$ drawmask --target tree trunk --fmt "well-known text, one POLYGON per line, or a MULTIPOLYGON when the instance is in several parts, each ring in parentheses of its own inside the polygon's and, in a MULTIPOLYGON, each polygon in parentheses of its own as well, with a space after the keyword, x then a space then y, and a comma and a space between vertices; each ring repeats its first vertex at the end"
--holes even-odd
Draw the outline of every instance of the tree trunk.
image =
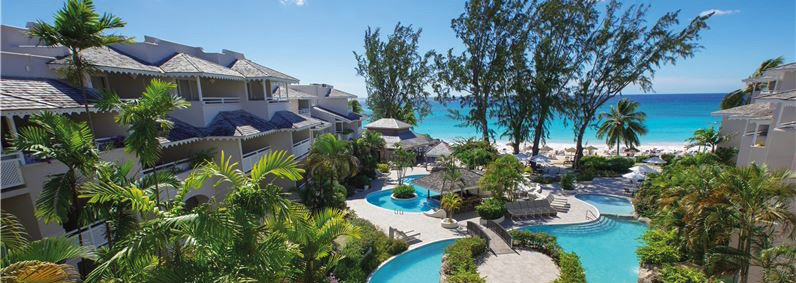
POLYGON ((481 123, 481 128, 483 135, 482 137, 484 142, 485 142, 488 144, 490 141, 490 139, 488 127, 488 121, 485 116, 486 116, 486 110, 484 110, 484 114, 485 113, 481 123))
POLYGON ((540 149, 539 147, 541 140, 543 136, 544 123, 546 122, 547 116, 547 110, 543 108, 539 118, 534 128, 534 136, 532 150, 532 155, 537 155, 540 149))
POLYGON ((620 157, 620 145, 618 142, 616 146, 617 157, 620 157))
MULTIPOLYGON (((84 78, 85 80, 84 74, 86 76, 84 68, 83 63, 79 56, 79 50, 72 50, 72 60, 77 72, 78 72, 79 84, 85 112, 86 112, 88 124, 93 136, 94 132, 94 127, 93 122, 89 108, 88 104, 89 104, 85 87, 84 78)), ((91 142, 94 143, 94 141, 91 142)))
POLYGON ((588 125, 589 124, 585 124, 579 128, 578 131, 576 138, 576 150, 575 155, 573 161, 573 168, 579 168, 579 162, 583 154, 583 148, 582 146, 583 136, 588 125))

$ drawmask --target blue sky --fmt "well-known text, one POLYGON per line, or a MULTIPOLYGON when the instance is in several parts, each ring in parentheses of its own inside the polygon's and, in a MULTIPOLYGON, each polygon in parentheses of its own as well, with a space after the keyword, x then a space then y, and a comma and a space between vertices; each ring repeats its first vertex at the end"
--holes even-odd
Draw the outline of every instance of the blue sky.
MULTIPOLYGON (((450 48, 461 50, 461 44, 450 29, 450 20, 463 12, 464 1, 397 0, 393 1, 357 0, 336 1, 328 0, 257 0, 235 1, 179 0, 131 0, 125 1, 97 0, 98 11, 113 13, 123 18, 129 25, 117 32, 143 40, 144 35, 201 47, 210 53, 228 49, 244 53, 249 58, 299 78, 301 83, 324 82, 364 97, 366 93, 363 80, 354 73, 355 61, 352 51, 361 52, 364 32, 368 26, 381 28, 389 32, 398 21, 422 28, 421 44, 423 49, 446 50, 450 48)), ((650 15, 657 17, 668 11, 680 9, 683 23, 704 11, 717 10, 718 14, 709 20, 710 29, 703 34, 702 43, 704 47, 695 57, 660 69, 655 80, 654 87, 657 93, 727 92, 741 86, 741 79, 749 75, 763 59, 784 55, 788 62, 796 60, 796 1, 790 0, 751 1, 747 0, 676 0, 648 1, 622 1, 628 3, 654 3, 650 15)), ((61 7, 61 0, 3 0, 2 5, 2 25, 24 26, 26 22, 40 19, 51 22, 52 14, 61 7)), ((630 87, 624 93, 640 93, 636 87, 630 87)))

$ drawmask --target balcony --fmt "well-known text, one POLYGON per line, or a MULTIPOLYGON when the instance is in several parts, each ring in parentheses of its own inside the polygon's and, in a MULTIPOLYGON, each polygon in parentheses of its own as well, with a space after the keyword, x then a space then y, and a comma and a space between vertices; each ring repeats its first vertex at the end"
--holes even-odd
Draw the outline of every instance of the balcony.
POLYGON ((23 157, 19 151, 11 154, 2 155, 0 167, 0 175, 2 180, 1 191, 5 192, 19 188, 26 184, 21 170, 23 157))
POLYGON ((255 151, 244 154, 241 163, 242 168, 244 172, 248 172, 252 170, 254 165, 264 156, 270 151, 270 146, 267 146, 255 151))
POLYGON ((295 159, 300 159, 305 158, 308 154, 310 150, 311 143, 310 142, 310 138, 306 138, 306 139, 296 142, 293 145, 293 155, 297 158, 295 159))
POLYGON ((95 139, 95 144, 100 151, 109 150, 117 148, 120 148, 124 146, 124 137, 122 136, 113 136, 111 137, 107 137, 95 139))
POLYGON ((100 220, 89 225, 67 232, 66 235, 68 238, 74 236, 73 240, 78 243, 79 239, 76 234, 81 233, 83 245, 97 247, 107 245, 108 242, 106 233, 107 233, 106 225, 104 220, 100 220))
POLYGON ((304 115, 311 115, 311 109, 309 108, 302 108, 304 109, 299 109, 298 112, 299 114, 304 115))
POLYGON ((147 175, 155 172, 156 171, 170 170, 175 174, 176 174, 188 171, 192 169, 193 161, 189 158, 186 158, 167 163, 150 168, 144 169, 142 172, 143 175, 147 175))

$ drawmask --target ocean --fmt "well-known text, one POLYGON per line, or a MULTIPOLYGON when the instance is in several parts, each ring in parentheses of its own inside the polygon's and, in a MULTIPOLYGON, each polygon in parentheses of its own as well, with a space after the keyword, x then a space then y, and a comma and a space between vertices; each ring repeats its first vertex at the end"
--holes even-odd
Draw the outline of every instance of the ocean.
MULTIPOLYGON (((648 133, 640 138, 642 145, 665 144, 683 144, 687 138, 692 136, 695 129, 720 125, 721 118, 709 115, 713 111, 719 110, 719 104, 724 93, 703 94, 643 94, 616 96, 603 106, 599 112, 605 112, 621 98, 628 98, 640 103, 640 110, 646 112, 647 116, 645 123, 648 129, 648 133)), ((431 101, 432 110, 430 114, 422 119, 419 124, 412 129, 417 133, 424 133, 429 134, 434 138, 449 140, 481 136, 472 128, 455 126, 460 123, 448 116, 448 108, 454 108, 462 112, 467 111, 455 100, 444 105, 436 101, 431 101)), ((574 134, 572 128, 572 123, 560 117, 556 117, 551 123, 548 143, 574 143, 574 134)), ((584 136, 585 144, 604 145, 604 141, 596 138, 596 129, 590 128, 584 136)), ((505 129, 497 125, 496 118, 490 118, 490 128, 495 130, 497 140, 509 140, 498 135, 505 129)), ((366 113, 371 113, 363 99, 360 100, 366 113)))

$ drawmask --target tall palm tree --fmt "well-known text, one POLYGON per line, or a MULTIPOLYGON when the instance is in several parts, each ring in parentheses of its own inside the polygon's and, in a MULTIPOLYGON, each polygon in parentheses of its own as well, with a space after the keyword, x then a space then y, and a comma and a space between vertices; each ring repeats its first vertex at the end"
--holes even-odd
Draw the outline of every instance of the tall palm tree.
MULTIPOLYGON (((167 115, 175 110, 189 107, 190 103, 171 91, 176 88, 176 84, 153 78, 139 99, 123 102, 115 92, 107 91, 103 93, 101 99, 97 105, 100 110, 107 111, 118 109, 119 113, 115 118, 116 123, 131 126, 125 139, 125 151, 134 153, 139 159, 142 169, 152 166, 160 159, 161 149, 158 137, 166 135, 173 127, 173 122, 167 119, 167 115)), ((160 189, 156 181, 154 191, 157 202, 160 202, 160 189)))
POLYGON ((617 104, 616 107, 612 106, 609 112, 604 112, 599 114, 600 119, 606 119, 599 127, 597 133, 598 139, 606 138, 606 144, 610 147, 616 146, 618 157, 620 154, 619 149, 620 143, 628 147, 633 147, 640 144, 639 135, 644 135, 648 132, 644 122, 646 116, 646 112, 637 111, 640 105, 638 102, 623 97, 617 104))
POLYGON ((382 139, 382 135, 378 132, 370 130, 363 131, 360 139, 363 145, 370 150, 370 154, 376 158, 376 160, 380 162, 381 160, 380 152, 385 148, 386 142, 382 139))
MULTIPOLYGON (((99 153, 94 144, 94 136, 85 122, 75 122, 65 116, 44 111, 30 116, 29 120, 33 125, 22 128, 19 134, 14 140, 15 149, 30 152, 37 157, 56 159, 67 167, 66 172, 50 175, 45 182, 41 193, 36 202, 36 210, 35 215, 42 218, 46 222, 54 221, 60 224, 68 231, 78 228, 82 223, 80 218, 83 206, 78 198, 82 176, 90 176, 94 171, 95 166, 99 160, 99 153)), ((81 233, 77 233, 82 243, 81 233)))
POLYGON ((96 258, 91 248, 86 246, 81 246, 72 239, 65 237, 46 238, 34 241, 29 241, 29 236, 24 228, 13 214, 2 211, 2 238, 0 238, 0 252, 3 256, 0 260, 0 281, 7 282, 80 282, 80 275, 73 265, 62 263, 66 260, 77 258, 94 259, 96 258))
POLYGON ((113 34, 104 34, 105 30, 124 27, 126 24, 121 18, 105 12, 101 17, 96 11, 92 0, 67 0, 62 9, 56 12, 53 25, 40 20, 28 32, 39 39, 39 44, 53 47, 62 46, 70 50, 70 66, 66 71, 68 78, 79 85, 84 103, 85 110, 91 131, 93 131, 93 124, 88 106, 88 99, 85 88, 84 81, 92 64, 82 59, 80 51, 94 47, 102 47, 113 43, 128 42, 133 39, 113 34))
MULTIPOLYGON (((751 94, 754 89, 759 89, 761 84, 759 83, 752 83, 747 85, 742 89, 738 89, 727 94, 722 100, 720 105, 721 109, 726 109, 744 105, 751 103, 751 94)), ((764 60, 758 67, 751 76, 756 77, 762 75, 767 70, 782 65, 785 59, 781 56, 775 58, 764 60)))
MULTIPOLYGON (((314 182, 323 183, 322 178, 328 178, 329 186, 333 186, 336 182, 340 182, 345 178, 355 176, 359 165, 359 161, 352 153, 347 141, 340 139, 332 133, 326 133, 317 138, 313 144, 307 159, 307 167, 310 174, 310 180, 314 182)), ((320 185, 318 194, 324 197, 323 185, 320 185)))
POLYGON ((776 232, 789 231, 796 225, 796 215, 789 211, 788 205, 796 194, 796 184, 788 183, 787 178, 791 177, 791 172, 783 171, 769 171, 765 165, 753 164, 743 167, 735 167, 728 169, 720 175, 720 187, 729 198, 730 205, 733 209, 734 222, 738 225, 738 240, 734 249, 739 254, 745 256, 741 262, 740 282, 744 283, 748 281, 749 266, 753 257, 761 248, 760 243, 765 243, 770 235, 776 232))
POLYGON ((702 128, 695 130, 693 136, 685 140, 689 142, 687 146, 689 148, 696 147, 700 147, 701 151, 703 151, 709 148, 711 153, 715 153, 715 151, 718 145, 726 140, 726 137, 720 134, 718 130, 713 127, 709 128, 702 128))
POLYGON ((296 247, 288 243, 286 236, 290 229, 306 229, 307 213, 305 208, 283 197, 281 188, 271 183, 269 178, 286 178, 294 181, 300 179, 303 172, 298 166, 293 156, 284 151, 274 151, 260 158, 248 175, 240 170, 238 165, 222 152, 220 162, 207 162, 193 170, 178 192, 173 207, 167 210, 158 208, 150 198, 142 197, 144 191, 134 186, 123 187, 109 183, 95 188, 88 196, 92 202, 116 200, 130 204, 131 210, 148 216, 138 231, 112 249, 104 256, 95 270, 88 276, 87 281, 114 280, 168 282, 199 282, 242 281, 279 282, 292 279, 293 271, 290 265, 300 253, 296 247), (229 188, 230 192, 222 203, 199 206, 189 212, 184 209, 186 195, 192 190, 200 187, 211 178, 215 188, 229 188))
POLYGON ((307 224, 304 229, 295 229, 289 232, 288 239, 299 245, 299 249, 302 255, 300 268, 303 274, 299 282, 321 282, 324 277, 335 267, 338 261, 342 258, 341 254, 334 252, 335 242, 338 237, 346 235, 359 238, 359 229, 346 220, 346 212, 335 208, 326 208, 316 213, 308 219, 307 224))

